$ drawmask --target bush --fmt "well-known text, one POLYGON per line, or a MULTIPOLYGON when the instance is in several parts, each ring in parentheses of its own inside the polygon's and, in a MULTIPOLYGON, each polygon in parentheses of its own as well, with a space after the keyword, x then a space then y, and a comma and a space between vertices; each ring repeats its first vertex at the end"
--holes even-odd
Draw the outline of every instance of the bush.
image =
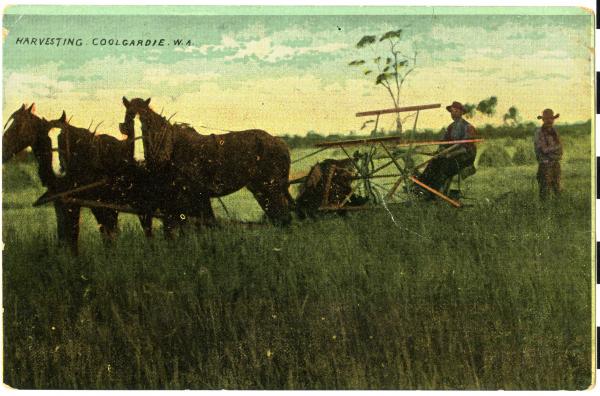
POLYGON ((533 149, 533 145, 529 147, 525 145, 518 145, 516 149, 512 159, 515 165, 525 165, 535 163, 536 161, 535 153, 533 149))
POLYGON ((512 164, 512 160, 509 154, 504 147, 497 145, 489 145, 482 153, 479 159, 478 165, 485 167, 503 167, 508 166, 512 164))
POLYGON ((3 189, 6 191, 16 191, 39 186, 40 183, 36 173, 37 171, 35 165, 27 162, 12 162, 4 165, 2 174, 3 182, 3 189))

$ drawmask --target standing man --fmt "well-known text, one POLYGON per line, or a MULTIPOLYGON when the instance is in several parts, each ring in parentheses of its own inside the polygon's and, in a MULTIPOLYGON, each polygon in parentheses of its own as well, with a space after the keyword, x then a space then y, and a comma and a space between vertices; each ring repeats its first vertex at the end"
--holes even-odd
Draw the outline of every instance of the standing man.
MULTIPOLYGON (((453 176, 457 174, 463 169, 472 165, 476 157, 476 147, 474 143, 461 143, 460 147, 446 154, 433 159, 427 166, 422 175, 418 177, 420 181, 432 188, 439 191, 446 181, 453 176)), ((462 118, 466 111, 464 107, 461 103, 455 101, 446 108, 454 121, 448 127, 442 139, 446 141, 475 139, 475 129, 472 125, 462 118)), ((452 145, 446 145, 439 148, 442 150, 452 145)))
POLYGON ((543 125, 536 132, 534 138, 534 148, 538 164, 537 178, 539 186, 539 193, 542 200, 546 199, 550 189, 557 197, 560 193, 560 183, 561 171, 560 162, 563 152, 563 147, 556 129, 553 127, 554 121, 560 114, 554 115, 553 109, 545 109, 541 116, 536 117, 543 121, 543 125))

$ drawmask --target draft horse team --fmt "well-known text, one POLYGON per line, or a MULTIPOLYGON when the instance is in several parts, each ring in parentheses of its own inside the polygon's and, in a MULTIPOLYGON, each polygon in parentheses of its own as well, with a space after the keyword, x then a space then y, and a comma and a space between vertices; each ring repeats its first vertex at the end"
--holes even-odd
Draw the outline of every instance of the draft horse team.
POLYGON ((87 129, 70 125, 64 112, 59 119, 50 121, 35 115, 34 104, 28 107, 24 105, 9 117, 3 137, 3 163, 30 146, 37 162, 40 181, 48 190, 37 202, 52 197, 57 219, 57 232, 59 240, 68 244, 73 252, 77 252, 81 206, 89 206, 104 237, 111 239, 117 231, 117 218, 120 211, 128 211, 138 214, 145 235, 152 236, 152 217, 159 213, 167 236, 190 218, 198 225, 210 225, 216 220, 209 199, 226 195, 247 187, 270 220, 276 224, 287 225, 291 220, 292 199, 288 191, 288 180, 291 160, 289 150, 283 140, 262 130, 255 129, 208 136, 201 135, 188 125, 172 123, 149 108, 150 100, 122 98, 126 108, 125 119, 119 126, 126 139, 121 140, 109 135, 97 135, 87 129), (145 161, 139 164, 134 158, 135 136, 134 121, 137 116, 141 122, 145 161), (58 138, 58 150, 61 173, 57 174, 53 168, 53 149, 49 132, 56 128, 61 129, 58 138), (68 198, 66 192, 77 192, 77 199, 68 198))

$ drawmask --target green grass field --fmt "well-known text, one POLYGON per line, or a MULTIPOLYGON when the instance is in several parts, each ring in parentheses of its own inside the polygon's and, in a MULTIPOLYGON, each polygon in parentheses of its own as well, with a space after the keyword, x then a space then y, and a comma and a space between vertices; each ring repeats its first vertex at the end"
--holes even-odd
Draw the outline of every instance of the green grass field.
MULTIPOLYGON (((458 210, 441 203, 430 203, 350 214, 344 217, 331 215, 317 221, 294 222, 288 229, 229 225, 198 232, 190 231, 169 242, 158 236, 146 241, 134 215, 121 215, 121 234, 112 247, 104 246, 90 213, 84 209, 80 257, 74 258, 57 246, 52 207, 33 208, 29 206, 43 191, 36 183, 33 165, 10 163, 4 166, 3 227, 4 383, 17 388, 126 389, 585 389, 592 384, 592 156, 589 136, 564 137, 563 196, 541 204, 537 197, 536 165, 481 168, 465 184, 469 207, 458 210)), ((259 220, 263 214, 246 191, 225 198, 225 203, 238 219, 259 220)), ((294 171, 305 170, 316 161, 315 157, 294 165, 294 171)), ((299 158, 307 150, 295 150, 292 157, 299 158)))

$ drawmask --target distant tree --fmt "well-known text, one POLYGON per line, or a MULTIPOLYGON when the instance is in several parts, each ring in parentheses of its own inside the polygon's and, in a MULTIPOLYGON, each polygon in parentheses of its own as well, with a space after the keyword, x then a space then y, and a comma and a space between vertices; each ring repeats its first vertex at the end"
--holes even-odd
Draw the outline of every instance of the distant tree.
MULTIPOLYGON (((383 87, 391 97, 394 107, 399 107, 400 103, 402 87, 408 76, 412 73, 416 66, 418 52, 412 46, 412 54, 405 55, 400 47, 405 43, 401 41, 402 29, 399 29, 386 32, 378 38, 376 35, 367 35, 362 37, 356 45, 356 48, 361 49, 370 48, 374 57, 368 62, 364 59, 355 59, 348 64, 354 67, 362 66, 362 72, 364 76, 376 75, 374 81, 376 86, 379 85, 383 87), (387 43, 387 48, 382 46, 387 43)), ((396 127, 398 132, 402 132, 402 120, 399 112, 396 118, 396 127)))
POLYGON ((475 111, 477 106, 474 104, 466 103, 465 105, 464 103, 465 113, 466 114, 464 114, 466 118, 471 118, 475 115, 475 111))
POLYGON ((504 124, 514 126, 518 124, 521 118, 519 114, 518 110, 515 106, 511 106, 508 110, 506 114, 504 114, 503 119, 504 124))
POLYGON ((483 115, 490 117, 495 114, 496 110, 497 101, 497 97, 493 96, 490 97, 490 98, 480 101, 476 109, 478 111, 483 115))
POLYGON ((473 118, 476 114, 478 112, 486 116, 490 117, 495 114, 497 102, 497 97, 491 96, 490 98, 486 99, 480 101, 477 105, 469 103, 464 104, 465 112, 465 118, 473 118))

